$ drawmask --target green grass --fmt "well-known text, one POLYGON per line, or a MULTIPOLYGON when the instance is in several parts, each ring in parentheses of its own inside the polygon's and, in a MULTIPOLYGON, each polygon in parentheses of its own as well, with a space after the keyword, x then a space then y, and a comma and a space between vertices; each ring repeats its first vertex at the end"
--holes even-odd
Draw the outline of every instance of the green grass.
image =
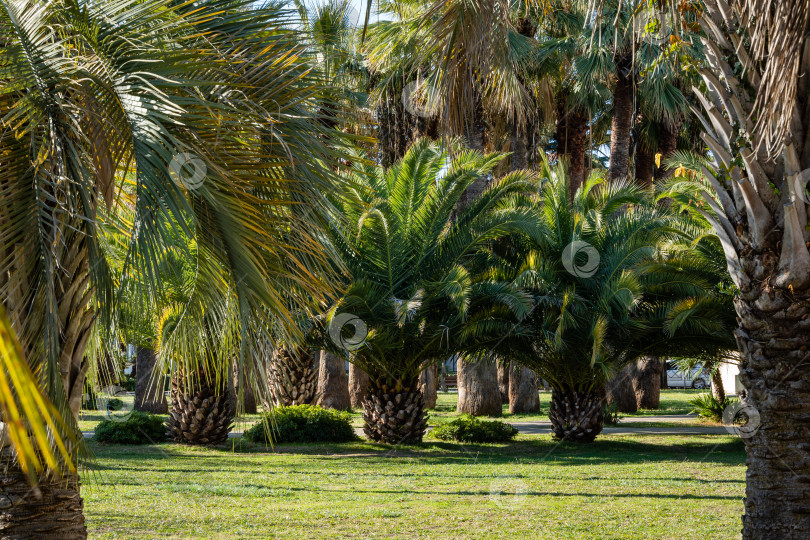
POLYGON ((84 481, 85 510, 91 536, 97 538, 540 538, 702 539, 739 537, 744 487, 744 449, 739 439, 723 435, 682 437, 643 435, 602 436, 594 444, 581 446, 556 443, 547 436, 520 436, 517 443, 502 445, 436 443, 394 448, 365 444, 278 446, 274 449, 245 443, 221 449, 201 449, 168 444, 144 447, 92 446, 97 457, 84 481))

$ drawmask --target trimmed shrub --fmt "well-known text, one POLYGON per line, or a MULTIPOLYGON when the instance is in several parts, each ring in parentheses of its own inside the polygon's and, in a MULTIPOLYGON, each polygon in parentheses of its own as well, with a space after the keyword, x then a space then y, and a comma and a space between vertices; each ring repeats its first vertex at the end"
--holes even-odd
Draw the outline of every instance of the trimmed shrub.
POLYGON ((162 442, 166 440, 166 428, 164 419, 160 416, 134 410, 126 420, 118 421, 102 420, 95 430, 95 440, 101 443, 135 445, 162 442))
POLYGON ((721 402, 712 393, 704 393, 688 401, 692 408, 691 412, 696 414, 703 418, 709 419, 718 422, 722 422, 723 411, 735 401, 727 397, 721 402))
POLYGON ((297 405, 275 407, 272 412, 265 414, 261 422, 245 431, 244 438, 252 442, 263 443, 271 442, 276 443, 329 442, 345 442, 354 441, 358 439, 351 424, 351 413, 324 408, 312 405, 297 405))
POLYGON ((441 440, 474 443, 511 442, 519 431, 510 424, 498 421, 484 421, 468 415, 464 415, 448 423, 436 427, 431 433, 435 437, 441 440))

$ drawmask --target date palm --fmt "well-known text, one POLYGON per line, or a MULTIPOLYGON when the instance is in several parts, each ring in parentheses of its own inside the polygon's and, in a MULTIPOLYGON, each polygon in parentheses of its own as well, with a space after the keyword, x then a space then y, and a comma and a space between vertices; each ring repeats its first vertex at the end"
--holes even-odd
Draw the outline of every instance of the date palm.
POLYGON ((345 201, 340 208, 350 227, 345 231, 333 230, 334 242, 340 247, 342 260, 351 274, 345 291, 328 314, 329 346, 365 371, 369 377, 368 390, 363 405, 364 430, 370 439, 389 443, 421 441, 426 423, 423 400, 419 387, 419 375, 425 368, 473 343, 478 343, 505 329, 497 325, 505 313, 526 313, 530 300, 510 285, 489 280, 480 271, 488 257, 485 249, 491 241, 520 228, 531 213, 521 202, 534 185, 527 172, 513 173, 494 183, 479 199, 450 219, 463 192, 479 177, 488 174, 504 156, 465 151, 455 143, 451 150, 421 138, 409 150, 403 159, 387 170, 373 167, 358 172, 352 179, 358 187, 352 200, 345 201), (352 334, 360 328, 365 328, 356 340, 352 334))
MULTIPOLYGON (((93 335, 114 343, 106 331, 115 325, 116 295, 134 274, 160 294, 159 266, 169 244, 168 230, 177 227, 196 240, 201 252, 196 265, 218 279, 199 279, 168 344, 186 373, 225 373, 235 351, 239 352, 239 366, 251 376, 260 373, 251 345, 264 327, 292 328, 289 305, 309 306, 331 288, 335 269, 318 233, 324 218, 319 208, 328 208, 322 194, 334 189, 332 167, 336 153, 323 143, 339 144, 339 133, 326 129, 311 104, 322 103, 323 88, 283 9, 222 0, 207 1, 203 7, 154 0, 105 3, 65 0, 54 2, 17 0, 0 3, 0 116, 4 125, 0 133, 0 298, 20 339, 22 353, 39 384, 74 434, 85 377, 93 360, 85 353, 93 335), (120 283, 111 271, 103 226, 116 227, 127 240, 120 283), (216 343, 226 327, 232 337, 225 355, 216 343)), ((28 537, 81 537, 85 535, 78 478, 71 467, 79 447, 74 444, 37 476, 40 500, 26 487, 25 460, 9 466, 3 489, 19 503, 2 511, 2 535, 28 537)), ((41 423, 31 423, 31 434, 44 441, 41 423)))

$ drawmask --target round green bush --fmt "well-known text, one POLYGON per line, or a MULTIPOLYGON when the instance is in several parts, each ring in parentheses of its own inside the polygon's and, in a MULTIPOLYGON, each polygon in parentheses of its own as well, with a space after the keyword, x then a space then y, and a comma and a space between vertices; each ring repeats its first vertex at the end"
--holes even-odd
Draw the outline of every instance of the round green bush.
POLYGON ((271 442, 276 443, 328 442, 346 442, 353 441, 358 439, 351 424, 351 413, 323 408, 311 405, 299 405, 297 406, 280 406, 264 416, 261 422, 245 431, 244 438, 252 442, 263 443, 271 442))
POLYGON ((519 431, 510 424, 498 421, 484 421, 469 415, 465 415, 445 424, 438 426, 431 432, 432 436, 440 440, 474 443, 511 442, 519 431))
POLYGON ((166 428, 164 419, 160 416, 134 410, 125 420, 118 421, 104 420, 96 427, 94 439, 99 442, 110 444, 141 445, 166 441, 166 428))

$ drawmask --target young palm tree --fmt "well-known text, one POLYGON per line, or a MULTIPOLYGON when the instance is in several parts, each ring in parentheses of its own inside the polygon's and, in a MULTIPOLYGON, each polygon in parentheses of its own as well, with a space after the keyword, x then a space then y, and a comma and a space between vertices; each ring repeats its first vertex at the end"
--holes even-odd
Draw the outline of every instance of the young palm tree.
POLYGON ((663 348, 663 315, 670 299, 701 293, 705 285, 689 275, 680 280, 668 280, 645 265, 661 258, 664 243, 678 236, 677 219, 672 213, 656 208, 640 187, 623 181, 607 183, 601 175, 594 173, 570 200, 569 176, 563 166, 552 168, 546 164, 541 172, 542 183, 536 228, 530 237, 514 238, 511 249, 502 252, 508 273, 499 277, 531 292, 536 304, 530 316, 516 325, 515 334, 499 346, 512 351, 512 358, 533 369, 552 386, 551 421, 554 435, 562 440, 591 442, 602 430, 606 383, 621 368, 645 353, 663 348))
MULTIPOLYGON (((106 3, 65 0, 56 2, 14 1, 0 5, 0 80, 1 153, 0 198, 0 296, 22 344, 22 352, 44 391, 73 430, 91 360, 85 353, 92 335, 115 326, 116 291, 134 274, 159 291, 159 267, 167 242, 167 221, 183 229, 222 273, 216 289, 197 287, 178 322, 172 348, 190 380, 199 368, 224 374, 235 350, 249 377, 261 373, 250 346, 261 328, 292 319, 288 305, 308 306, 332 287, 334 268, 317 232, 323 223, 324 193, 334 189, 332 168, 336 155, 323 141, 338 145, 340 133, 324 128, 312 105, 321 102, 322 87, 295 34, 285 29, 288 16, 278 7, 256 8, 248 3, 214 0, 199 7, 155 0, 106 3), (128 239, 122 283, 114 282, 105 252, 101 223, 120 228, 128 239), (201 343, 218 335, 200 324, 202 312, 233 329, 232 349, 222 356, 212 345, 176 347, 181 341, 201 343)), ((78 478, 67 463, 48 462, 35 490, 28 490, 21 460, 7 470, 4 489, 20 502, 2 511, 3 536, 84 537, 78 478), (36 491, 51 505, 47 511, 34 510, 36 491)), ((62 458, 68 463, 76 457, 76 444, 62 458)))
POLYGON ((348 231, 333 230, 333 238, 352 277, 344 294, 329 312, 328 329, 330 347, 364 370, 370 378, 363 406, 364 430, 371 440, 392 443, 420 441, 426 425, 423 399, 419 389, 419 374, 427 367, 461 350, 462 345, 478 342, 500 328, 493 321, 502 311, 525 313, 529 308, 528 298, 511 286, 478 278, 475 272, 488 257, 484 249, 490 242, 523 225, 531 211, 520 206, 519 195, 532 190, 533 183, 527 173, 513 173, 499 180, 451 222, 450 218, 464 190, 479 177, 487 174, 505 157, 462 150, 456 143, 449 150, 422 138, 413 145, 402 160, 389 169, 368 168, 355 174, 352 181, 358 186, 353 199, 342 203, 341 210, 349 225, 348 231), (359 337, 352 334, 361 329, 359 337))

